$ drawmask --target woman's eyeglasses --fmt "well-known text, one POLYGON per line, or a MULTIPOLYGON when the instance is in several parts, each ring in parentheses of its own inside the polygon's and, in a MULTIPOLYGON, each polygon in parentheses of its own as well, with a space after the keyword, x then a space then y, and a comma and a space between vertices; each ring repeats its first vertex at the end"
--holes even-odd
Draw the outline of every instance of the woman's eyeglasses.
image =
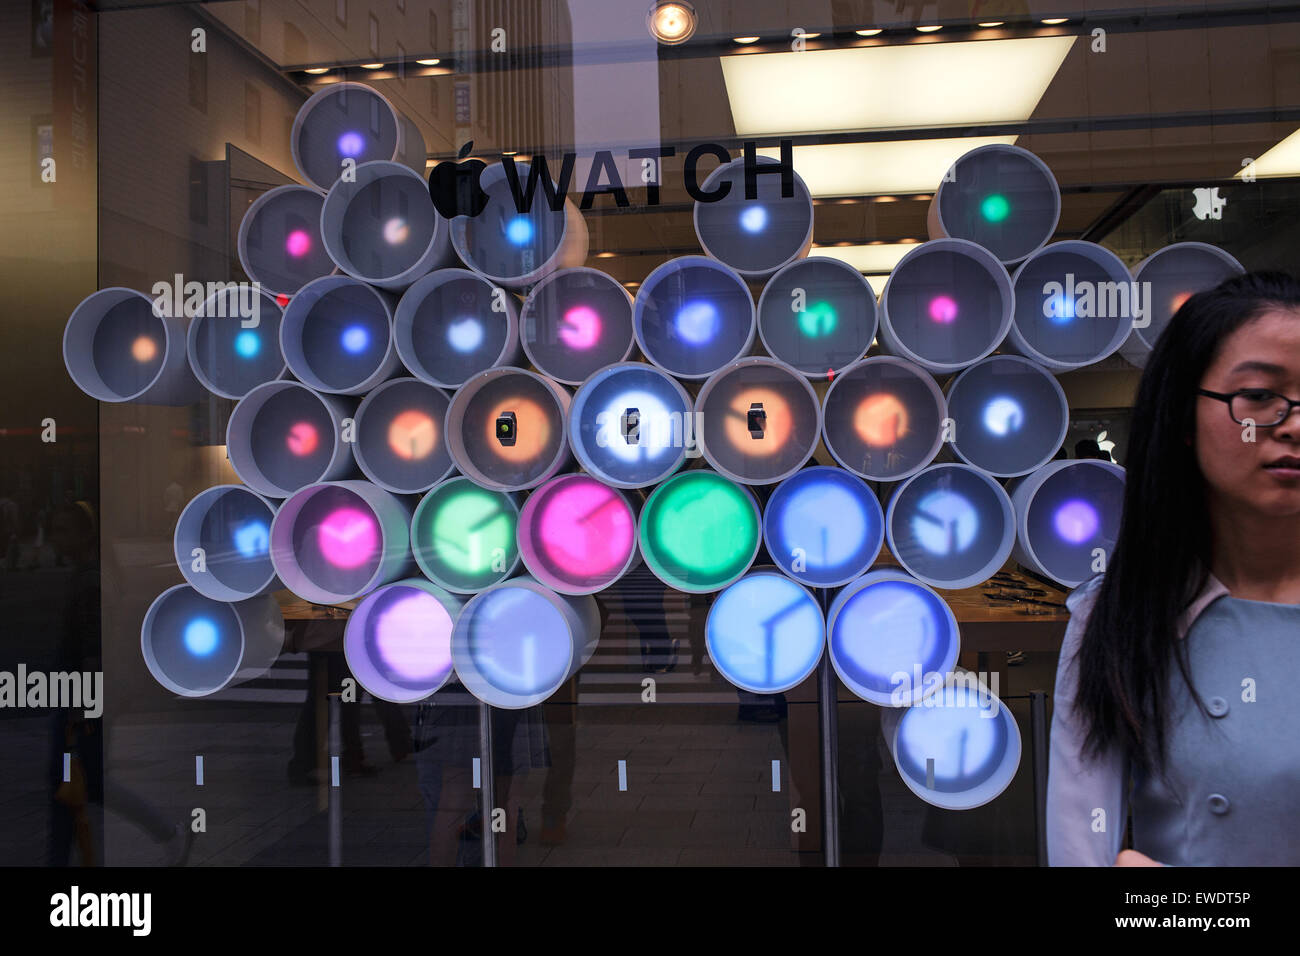
POLYGON ((1265 389, 1243 389, 1228 393, 1221 393, 1199 388, 1199 394, 1227 403, 1231 417, 1236 424, 1252 424, 1260 428, 1274 427, 1286 420, 1293 409, 1300 406, 1300 402, 1265 389))

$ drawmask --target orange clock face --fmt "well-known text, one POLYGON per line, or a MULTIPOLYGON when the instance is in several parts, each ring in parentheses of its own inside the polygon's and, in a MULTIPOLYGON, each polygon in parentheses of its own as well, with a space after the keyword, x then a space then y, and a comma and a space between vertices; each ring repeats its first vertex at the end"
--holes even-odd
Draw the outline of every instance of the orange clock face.
POLYGON ((433 450, 437 440, 438 430, 433 418, 419 410, 406 410, 395 416, 388 428, 388 443, 391 450, 398 456, 408 460, 419 460, 428 456, 433 450))
POLYGON ((534 400, 522 398, 506 398, 495 403, 483 426, 487 445, 492 454, 508 462, 520 463, 532 460, 540 456, 547 446, 552 426, 543 408, 534 400), (514 411, 516 418, 516 441, 514 445, 504 446, 496 438, 496 420, 507 411, 514 411))
POLYGON ((868 445, 874 447, 888 447, 894 445, 908 432, 908 418, 906 408, 898 398, 888 393, 874 393, 861 400, 854 413, 854 427, 860 438, 868 445))
POLYGON ((788 446, 793 429, 793 417, 788 401, 777 391, 766 388, 746 388, 737 393, 729 405, 725 428, 728 442, 737 450, 749 456, 765 457, 779 453, 788 446), (766 418, 764 432, 761 438, 754 438, 748 428, 748 413, 752 403, 762 403, 766 418))

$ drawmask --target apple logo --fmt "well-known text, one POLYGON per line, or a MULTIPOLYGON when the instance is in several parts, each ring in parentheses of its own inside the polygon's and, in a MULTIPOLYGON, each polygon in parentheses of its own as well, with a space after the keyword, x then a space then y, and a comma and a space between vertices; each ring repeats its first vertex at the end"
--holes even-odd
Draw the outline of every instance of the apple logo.
POLYGON ((1113 460, 1112 450, 1116 447, 1116 443, 1112 440, 1107 440, 1107 430, 1102 430, 1098 435, 1096 439, 1100 450, 1105 453, 1113 460))
MULTIPOLYGON (((460 215, 472 217, 479 215, 487 205, 489 198, 479 185, 479 177, 486 168, 486 163, 476 159, 463 162, 439 162, 430 172, 428 181, 431 198, 437 211, 448 220, 460 215)), ((472 139, 461 147, 456 159, 463 160, 471 151, 473 144, 472 139)))

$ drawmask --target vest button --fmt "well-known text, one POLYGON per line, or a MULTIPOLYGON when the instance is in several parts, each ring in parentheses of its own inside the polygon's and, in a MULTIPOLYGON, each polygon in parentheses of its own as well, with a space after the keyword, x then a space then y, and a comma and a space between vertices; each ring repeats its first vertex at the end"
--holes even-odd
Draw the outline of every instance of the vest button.
POLYGON ((1225 716, 1229 709, 1227 701, 1223 697, 1213 696, 1207 702, 1207 708, 1209 713, 1216 718, 1225 716))
POLYGON ((1224 795, 1217 793, 1213 793, 1208 797, 1207 801, 1210 811, 1217 815, 1222 815, 1227 813, 1230 805, 1228 800, 1224 795))

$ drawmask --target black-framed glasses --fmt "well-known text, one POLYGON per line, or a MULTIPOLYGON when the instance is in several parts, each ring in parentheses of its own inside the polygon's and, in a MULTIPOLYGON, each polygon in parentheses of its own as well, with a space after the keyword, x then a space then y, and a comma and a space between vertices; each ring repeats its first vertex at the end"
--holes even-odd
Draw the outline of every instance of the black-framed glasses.
POLYGON ((1199 394, 1227 403, 1230 415, 1235 423, 1244 425, 1248 422, 1260 428, 1275 427, 1287 419, 1293 409, 1300 406, 1300 400, 1293 400, 1270 390, 1257 389, 1242 389, 1229 393, 1221 393, 1199 388, 1199 394))

